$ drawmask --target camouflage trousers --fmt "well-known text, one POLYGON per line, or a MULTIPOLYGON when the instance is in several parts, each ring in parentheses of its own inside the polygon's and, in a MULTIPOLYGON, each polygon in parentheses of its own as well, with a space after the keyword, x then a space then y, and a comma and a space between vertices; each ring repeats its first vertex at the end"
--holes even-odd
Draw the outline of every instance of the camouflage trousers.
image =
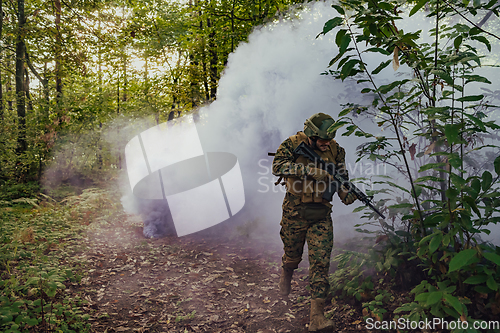
POLYGON ((307 204, 297 204, 299 198, 287 192, 283 204, 283 211, 280 234, 284 248, 284 254, 282 258, 283 266, 289 268, 296 269, 302 258, 305 243, 306 241, 308 246, 309 268, 309 279, 311 294, 311 298, 326 298, 330 287, 328 278, 330 263, 330 259, 333 246, 333 225, 331 217, 331 209, 321 204, 312 205, 313 208, 317 208, 313 214, 304 214, 307 204))

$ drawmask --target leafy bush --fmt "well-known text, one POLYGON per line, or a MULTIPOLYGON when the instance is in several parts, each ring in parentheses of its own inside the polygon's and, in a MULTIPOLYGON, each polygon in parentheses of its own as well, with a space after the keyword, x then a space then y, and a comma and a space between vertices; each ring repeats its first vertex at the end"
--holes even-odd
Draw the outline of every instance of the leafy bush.
MULTIPOLYGON (((336 40, 340 52, 331 61, 330 66, 338 62, 337 70, 326 72, 342 80, 353 80, 360 85, 360 93, 370 95, 372 102, 365 105, 349 104, 339 115, 339 119, 331 131, 347 126, 346 136, 354 135, 366 138, 367 142, 358 148, 359 159, 366 158, 389 164, 406 179, 402 185, 386 179, 373 183, 385 187, 371 192, 386 195, 375 205, 388 212, 388 220, 379 221, 387 237, 389 249, 395 244, 402 244, 395 257, 418 261, 427 277, 411 291, 415 296, 414 302, 402 305, 396 312, 409 312, 408 316, 414 319, 428 316, 447 317, 472 322, 479 318, 494 318, 498 308, 498 284, 500 280, 500 248, 485 244, 479 238, 482 233, 489 234, 488 226, 500 222, 500 192, 500 158, 497 145, 485 143, 486 137, 499 138, 493 110, 499 109, 491 103, 499 97, 485 87, 479 95, 471 84, 491 84, 490 80, 475 73, 483 60, 481 45, 491 52, 491 40, 500 38, 467 20, 450 26, 450 17, 464 13, 475 16, 483 9, 499 15, 496 1, 485 2, 475 1, 420 1, 406 8, 398 1, 369 1, 345 0, 333 5, 341 15, 326 22, 322 34, 326 34, 338 26, 336 40), (430 44, 421 40, 422 30, 405 32, 395 24, 409 11, 411 16, 420 11, 436 22, 428 33, 435 39, 430 44), (379 84, 376 76, 391 63, 396 71, 403 63, 411 70, 389 83, 379 84), (361 128, 354 120, 361 115, 373 120, 383 131, 372 133, 361 128), (375 68, 368 68, 363 56, 370 52, 378 53, 388 58, 375 68)), ((377 217, 370 212, 364 216, 371 219, 377 217)))
POLYGON ((0 185, 0 201, 9 201, 21 198, 36 198, 40 190, 40 186, 38 182, 34 181, 29 182, 25 183, 17 183, 13 181, 9 181, 0 185))
POLYGON ((89 316, 82 308, 87 301, 71 295, 67 290, 71 285, 79 283, 83 275, 84 262, 79 261, 75 254, 82 251, 84 245, 80 236, 90 222, 104 215, 108 216, 115 211, 106 192, 98 189, 87 189, 79 196, 67 197, 62 204, 53 201, 44 203, 29 210, 15 205, 7 210, 0 208, 0 331, 7 332, 50 331, 71 332, 90 332, 89 316))

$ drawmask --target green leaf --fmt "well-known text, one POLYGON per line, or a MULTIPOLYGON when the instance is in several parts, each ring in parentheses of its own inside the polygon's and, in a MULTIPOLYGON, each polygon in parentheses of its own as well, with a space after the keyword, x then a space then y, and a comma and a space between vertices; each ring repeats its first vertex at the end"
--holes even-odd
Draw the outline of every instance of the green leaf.
POLYGON ((336 9, 339 14, 344 15, 345 15, 345 11, 344 10, 341 6, 333 4, 332 7, 336 9))
POLYGON ((494 276, 489 276, 488 280, 486 282, 487 287, 495 291, 498 290, 498 285, 493 277, 494 276))
POLYGON ((26 320, 26 324, 30 326, 34 326, 38 324, 38 322, 37 318, 30 318, 26 320))
POLYGON ((443 237, 442 233, 439 232, 432 238, 429 244, 429 254, 431 254, 435 252, 439 247, 441 243, 443 237))
POLYGON ((483 256, 488 260, 494 263, 499 266, 500 266, 500 256, 494 253, 488 252, 483 252, 483 256))
POLYGON ((475 178, 471 181, 471 186, 473 190, 474 190, 478 195, 481 189, 481 183, 479 179, 475 178))
POLYGON ((342 42, 342 38, 346 35, 347 31, 348 30, 342 29, 341 29, 337 32, 336 37, 336 39, 335 40, 338 47, 340 48, 342 42))
POLYGON ((372 71, 372 74, 377 74, 382 70, 388 66, 390 64, 392 60, 387 60, 389 61, 383 62, 377 67, 377 68, 372 71))
POLYGON ((428 181, 440 182, 444 182, 445 180, 441 178, 432 176, 422 176, 424 177, 420 177, 415 180, 415 184, 416 183, 428 181))
POLYGON ((322 33, 319 33, 324 35, 336 27, 344 23, 342 22, 344 21, 342 17, 335 17, 335 18, 328 20, 324 25, 322 33))
POLYGON ((459 36, 455 38, 454 43, 455 49, 459 49, 460 45, 462 44, 462 40, 463 40, 462 36, 459 36))
POLYGON ((389 3, 385 2, 378 2, 377 4, 379 8, 389 11, 391 11, 395 8, 389 3))
POLYGON ((49 290, 45 290, 45 293, 48 295, 46 296, 53 297, 54 297, 57 291, 56 289, 47 289, 49 290))
POLYGON ((472 209, 480 218, 481 216, 481 214, 476 204, 474 199, 472 197, 468 196, 464 196, 464 200, 472 209))
POLYGON ((405 93, 403 92, 397 92, 392 96, 396 99, 400 100, 404 98, 405 97, 405 93))
POLYGON ((26 285, 34 285, 39 283, 40 279, 39 277, 31 277, 26 281, 26 285))
POLYGON ((345 125, 349 123, 350 122, 342 121, 338 121, 332 125, 328 128, 328 132, 333 132, 339 129, 345 125))
POLYGON ((480 119, 471 115, 467 114, 464 115, 466 116, 474 122, 479 128, 481 130, 484 132, 486 132, 486 128, 484 122, 480 119))
POLYGON ((441 169, 446 166, 446 163, 429 163, 424 165, 419 169, 418 173, 419 172, 422 172, 431 169, 441 169))
POLYGON ((422 238, 419 243, 419 246, 425 245, 426 242, 434 236, 434 234, 430 234, 432 235, 428 235, 422 238))
POLYGON ((339 52, 343 54, 344 53, 345 53, 351 41, 351 38, 349 34, 344 34, 341 39, 339 48, 339 52))
POLYGON ((447 139, 449 144, 453 144, 459 142, 460 138, 459 134, 461 124, 446 124, 444 129, 445 135, 447 139))
POLYGON ((415 300, 415 301, 422 302, 426 302, 428 298, 430 293, 426 292, 416 295, 415 300))
POLYGON ((469 31, 470 32, 468 32, 470 36, 477 35, 481 33, 482 31, 481 29, 476 27, 472 27, 469 31))
POLYGON ((464 283, 469 284, 480 284, 484 283, 488 279, 488 275, 484 274, 480 275, 475 275, 468 278, 464 281, 464 283))
POLYGON ((390 55, 391 53, 384 49, 376 47, 372 48, 370 48, 363 51, 364 52, 378 52, 384 55, 390 55))
POLYGON ((430 293, 427 299, 427 304, 430 305, 436 304, 438 302, 443 298, 443 292, 441 291, 436 291, 430 293))
POLYGON ((484 171, 482 175, 482 181, 481 186, 483 191, 486 191, 490 186, 492 182, 492 174, 488 171, 484 171))
POLYGON ((343 133, 342 136, 350 136, 358 127, 355 125, 351 125, 347 127, 347 132, 343 133))
POLYGON ((401 186, 389 181, 387 181, 387 184, 392 185, 390 186, 395 187, 405 192, 409 193, 411 192, 407 189, 401 186))
POLYGON ((458 270, 467 264, 468 261, 477 253, 477 249, 467 249, 459 252, 452 258, 449 264, 449 273, 458 270))
POLYGON ((450 178, 452 182, 458 190, 461 190, 466 184, 466 180, 464 179, 460 176, 453 173, 451 173, 450 176, 450 178))
POLYGON ((414 185, 415 193, 412 191, 411 193, 412 197, 416 197, 415 196, 418 198, 422 192, 423 190, 422 186, 416 185, 416 184, 414 185))
POLYGON ((493 164, 494 164, 494 168, 497 175, 500 175, 500 156, 496 157, 493 164))
POLYGON ((427 0, 420 0, 412 9, 410 12, 409 16, 411 17, 412 16, 416 13, 418 12, 418 10, 422 8, 427 2, 427 0))
POLYGON ((354 213, 359 212, 365 209, 365 206, 358 206, 360 207, 356 207, 352 212, 354 213))
POLYGON ((457 99, 458 102, 471 102, 478 101, 484 98, 484 95, 472 95, 463 97, 457 99))
POLYGON ((453 296, 450 294, 444 294, 445 303, 452 306, 459 314, 462 314, 462 307, 463 307, 462 303, 458 298, 453 296))
POLYGON ((431 70, 431 73, 436 75, 438 76, 445 81, 448 85, 452 86, 454 85, 454 81, 452 77, 450 76, 448 72, 445 71, 440 69, 435 69, 437 70, 431 70))
POLYGON ((342 110, 338 115, 339 118, 344 116, 350 113, 353 109, 351 108, 347 108, 343 110, 342 110))
POLYGON ((478 41, 486 45, 487 48, 490 53, 491 51, 491 45, 487 38, 483 36, 473 36, 470 38, 478 41))
POLYGON ((350 74, 356 64, 359 63, 359 60, 355 59, 351 59, 342 66, 342 69, 340 74, 340 78, 343 80, 352 74, 350 74))
POLYGON ((490 81, 486 78, 482 76, 476 75, 466 75, 463 77, 467 79, 465 83, 474 82, 480 82, 484 83, 491 84, 491 81, 490 81))
POLYGON ((455 92, 454 91, 444 90, 442 93, 443 98, 445 98, 451 95, 455 94, 455 92))
POLYGON ((336 55, 329 63, 328 67, 330 67, 338 61, 338 60, 344 55, 340 53, 336 55))
POLYGON ((397 204, 393 205, 387 207, 389 208, 396 209, 407 208, 411 208, 415 205, 414 204, 408 203, 399 203, 401 204, 397 204))

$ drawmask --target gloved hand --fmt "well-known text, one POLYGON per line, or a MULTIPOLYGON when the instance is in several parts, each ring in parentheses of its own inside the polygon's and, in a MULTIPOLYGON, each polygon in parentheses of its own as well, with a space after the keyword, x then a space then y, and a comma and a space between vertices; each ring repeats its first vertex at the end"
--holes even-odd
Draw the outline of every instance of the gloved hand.
POLYGON ((322 181, 327 180, 330 176, 327 171, 324 170, 319 168, 311 168, 308 174, 308 176, 314 177, 313 178, 317 181, 322 181))
POLYGON ((340 192, 339 190, 339 196, 342 202, 346 205, 352 204, 357 198, 357 197, 354 193, 347 191, 345 191, 341 190, 340 192))

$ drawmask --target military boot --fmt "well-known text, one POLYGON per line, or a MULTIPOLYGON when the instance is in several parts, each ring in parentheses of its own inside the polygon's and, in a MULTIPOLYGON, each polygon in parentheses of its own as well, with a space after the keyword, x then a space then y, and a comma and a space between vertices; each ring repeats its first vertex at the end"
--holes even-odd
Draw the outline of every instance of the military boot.
POLYGON ((334 322, 330 320, 325 318, 324 313, 323 314, 325 301, 326 300, 317 298, 315 299, 311 299, 310 324, 309 322, 309 332, 316 332, 325 330, 326 331, 332 331, 334 327, 334 322))
POLYGON ((291 282, 294 270, 294 269, 289 268, 285 267, 282 267, 281 276, 280 275, 279 285, 279 289, 282 296, 288 296, 291 291, 291 282))

